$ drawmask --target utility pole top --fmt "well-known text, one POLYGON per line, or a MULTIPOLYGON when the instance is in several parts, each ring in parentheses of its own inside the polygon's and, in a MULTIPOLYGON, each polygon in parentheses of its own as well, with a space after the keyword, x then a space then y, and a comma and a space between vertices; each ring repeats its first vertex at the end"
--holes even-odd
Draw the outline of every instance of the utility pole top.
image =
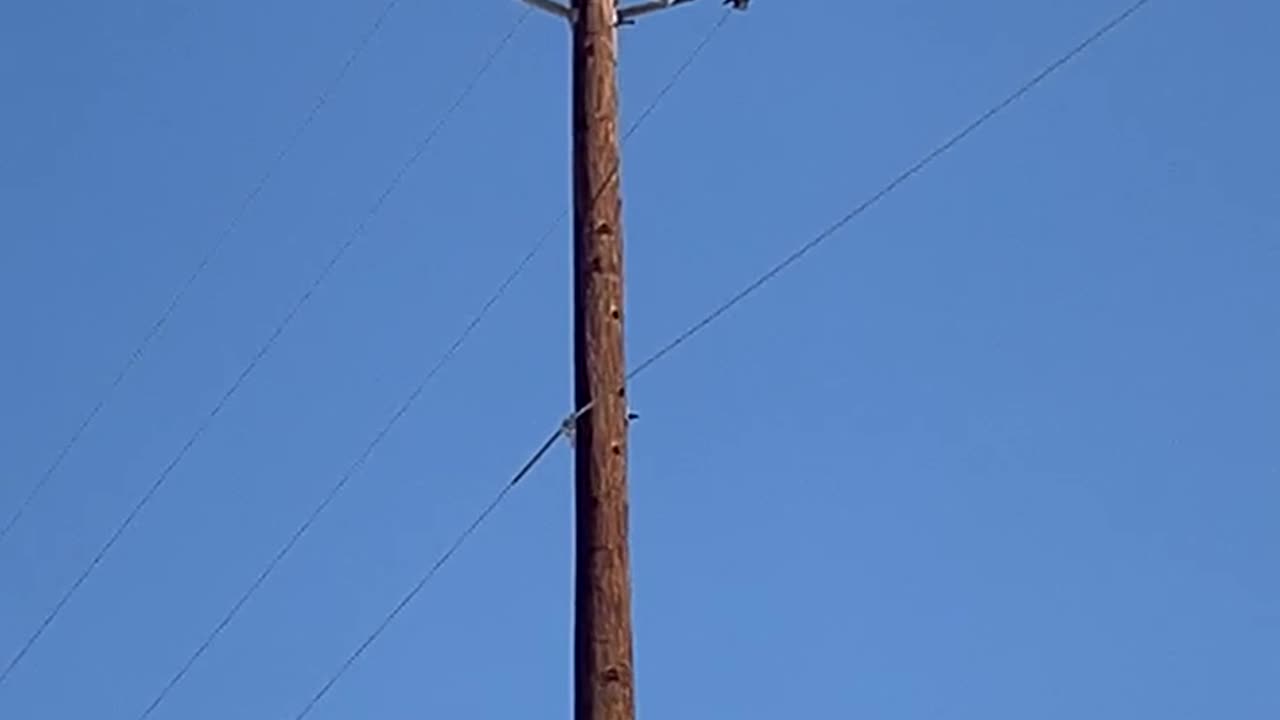
MULTIPOLYGON (((643 0, 631 5, 618 7, 615 25, 619 26, 634 24, 634 18, 643 15, 689 3, 694 0, 643 0)), ((568 5, 554 0, 521 0, 536 8, 565 19, 572 23, 576 22, 580 2, 572 2, 568 5)), ((723 4, 732 6, 735 10, 746 10, 750 0, 723 0, 723 4)))

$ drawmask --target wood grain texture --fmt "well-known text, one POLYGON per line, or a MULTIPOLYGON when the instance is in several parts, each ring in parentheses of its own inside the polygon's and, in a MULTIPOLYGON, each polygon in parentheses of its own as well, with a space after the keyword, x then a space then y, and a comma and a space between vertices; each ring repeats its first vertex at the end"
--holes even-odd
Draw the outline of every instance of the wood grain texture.
POLYGON ((574 273, 575 391, 577 407, 595 403, 577 422, 575 450, 575 720, 633 720, 634 690, 628 534, 627 467, 627 402, 619 391, 625 380, 623 267, 616 76, 615 0, 577 0, 578 17, 573 29, 574 273))

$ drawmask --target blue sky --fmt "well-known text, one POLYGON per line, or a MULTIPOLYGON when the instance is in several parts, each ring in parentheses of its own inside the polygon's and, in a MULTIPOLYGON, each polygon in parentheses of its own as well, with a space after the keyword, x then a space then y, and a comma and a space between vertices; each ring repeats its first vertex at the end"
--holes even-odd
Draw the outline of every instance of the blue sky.
MULTIPOLYGON (((1280 185, 1274 3, 1160 0, 637 382, 631 465, 639 713, 660 718, 1275 718, 1280 711, 1280 533, 1274 519, 1280 496, 1280 185)), ((0 690, 0 718, 135 718, 356 456, 568 200, 566 35, 554 19, 532 18, 225 409, 0 690)), ((10 3, 0 14, 0 325, 0 515, 15 509, 230 218, 382 8, 379 2, 124 0, 117 3, 10 3)), ((1123 8, 1119 1, 758 2, 731 20, 626 148, 629 357, 639 360, 920 157, 1123 8)), ((398 5, 151 347, 0 549, 0 659, 9 659, 258 350, 522 10, 513 0, 405 0, 398 5)), ((154 718, 291 718, 569 409, 568 237, 564 227, 154 718)), ((565 717, 569 706, 570 479, 567 448, 557 448, 322 702, 311 717, 565 717)), ((634 119, 720 14, 706 0, 623 31, 624 120, 634 119)))

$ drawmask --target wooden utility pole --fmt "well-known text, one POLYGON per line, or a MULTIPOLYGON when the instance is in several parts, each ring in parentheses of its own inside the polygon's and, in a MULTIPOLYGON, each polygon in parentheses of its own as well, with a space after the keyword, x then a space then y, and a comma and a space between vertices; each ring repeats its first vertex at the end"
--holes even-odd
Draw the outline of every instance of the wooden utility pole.
MULTIPOLYGON (((614 0, 522 0, 535 7, 566 19, 572 27, 572 73, 574 380, 577 418, 568 430, 575 442, 574 720, 633 720, 635 703, 628 534, 627 449, 628 405, 625 392, 624 295, 617 82, 617 25, 634 23, 635 18, 688 3, 694 0, 641 0, 620 9, 614 0)), ((742 10, 747 0, 725 0, 742 10)))
POLYGON ((576 407, 591 407, 579 417, 575 431, 575 514, 576 518, 574 644, 574 720, 634 720, 634 687, 628 531, 627 452, 627 403, 623 391, 625 378, 623 265, 616 67, 616 0, 576 0, 572 36, 572 100, 574 224, 574 370, 576 407))

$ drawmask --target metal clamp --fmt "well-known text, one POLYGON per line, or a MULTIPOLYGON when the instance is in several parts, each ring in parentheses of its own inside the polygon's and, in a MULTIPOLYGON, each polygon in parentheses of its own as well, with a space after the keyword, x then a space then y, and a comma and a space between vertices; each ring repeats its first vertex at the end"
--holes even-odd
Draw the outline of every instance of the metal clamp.
POLYGON ((562 423, 560 427, 559 432, 566 440, 572 449, 575 444, 575 438, 576 424, 578 417, 576 413, 566 418, 562 423))

